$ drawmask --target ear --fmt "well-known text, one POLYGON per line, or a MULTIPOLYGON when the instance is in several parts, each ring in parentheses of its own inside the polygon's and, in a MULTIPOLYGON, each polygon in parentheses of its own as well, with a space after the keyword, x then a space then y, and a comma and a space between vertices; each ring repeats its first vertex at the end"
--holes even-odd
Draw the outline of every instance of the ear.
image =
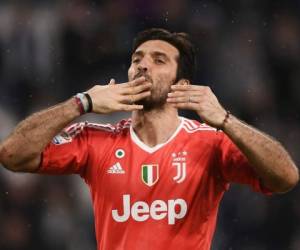
POLYGON ((181 79, 176 83, 179 85, 190 85, 190 81, 187 79, 181 79))

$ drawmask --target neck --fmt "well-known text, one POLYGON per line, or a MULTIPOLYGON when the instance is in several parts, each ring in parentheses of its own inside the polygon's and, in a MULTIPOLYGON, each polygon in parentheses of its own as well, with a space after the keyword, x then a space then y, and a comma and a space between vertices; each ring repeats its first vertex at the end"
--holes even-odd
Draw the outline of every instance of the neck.
POLYGON ((132 114, 132 126, 135 132, 141 141, 147 145, 152 147, 165 142, 169 139, 178 127, 180 123, 177 110, 169 106, 166 105, 162 108, 149 111, 140 110, 142 111, 134 111, 132 114))

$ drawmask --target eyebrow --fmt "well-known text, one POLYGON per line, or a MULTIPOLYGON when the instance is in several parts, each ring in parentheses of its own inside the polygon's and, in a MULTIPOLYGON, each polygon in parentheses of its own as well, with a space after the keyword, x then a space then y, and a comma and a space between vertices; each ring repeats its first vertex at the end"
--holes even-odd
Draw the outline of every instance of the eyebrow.
POLYGON ((165 59, 169 59, 169 58, 165 53, 156 51, 152 53, 155 57, 164 57, 165 59))
POLYGON ((141 51, 137 51, 132 54, 132 58, 135 56, 142 56, 145 54, 141 51))
MULTIPOLYGON (((158 51, 153 51, 155 52, 151 52, 151 55, 155 57, 163 57, 167 60, 169 60, 169 58, 165 53, 158 51)), ((142 51, 137 51, 132 54, 132 58, 135 56, 144 56, 145 53, 142 51)))

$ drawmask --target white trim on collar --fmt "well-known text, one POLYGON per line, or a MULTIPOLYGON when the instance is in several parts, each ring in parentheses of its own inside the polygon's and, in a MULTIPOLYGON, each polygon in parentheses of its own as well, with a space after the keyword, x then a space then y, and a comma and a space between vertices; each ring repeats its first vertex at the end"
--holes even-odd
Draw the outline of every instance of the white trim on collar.
POLYGON ((132 124, 130 126, 130 135, 133 142, 138 146, 145 151, 149 153, 153 153, 161 148, 165 145, 169 143, 172 139, 176 137, 176 136, 179 132, 183 126, 183 121, 185 120, 181 117, 179 117, 180 121, 180 123, 176 130, 175 131, 172 135, 166 142, 159 144, 158 144, 153 147, 151 147, 147 145, 139 139, 137 135, 133 129, 132 124))

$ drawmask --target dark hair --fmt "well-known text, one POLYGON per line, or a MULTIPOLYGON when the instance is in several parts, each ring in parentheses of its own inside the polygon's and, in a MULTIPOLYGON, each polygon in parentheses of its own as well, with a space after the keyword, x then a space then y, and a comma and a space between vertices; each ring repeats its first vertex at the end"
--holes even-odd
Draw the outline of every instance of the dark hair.
POLYGON ((133 52, 143 43, 150 40, 161 40, 165 41, 169 43, 178 49, 179 53, 178 63, 177 76, 176 82, 181 79, 187 79, 192 81, 194 76, 196 66, 195 55, 195 50, 193 45, 191 42, 187 33, 172 33, 167 30, 159 28, 151 28, 138 33, 133 42, 133 52))

